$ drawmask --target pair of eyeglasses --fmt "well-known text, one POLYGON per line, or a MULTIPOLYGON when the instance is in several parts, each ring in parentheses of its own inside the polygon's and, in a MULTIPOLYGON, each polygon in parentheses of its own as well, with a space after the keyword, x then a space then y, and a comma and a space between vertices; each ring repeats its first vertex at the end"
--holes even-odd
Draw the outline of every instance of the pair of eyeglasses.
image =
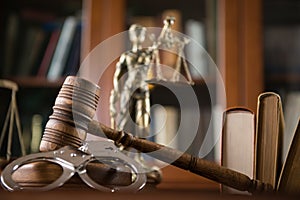
POLYGON ((48 191, 60 187, 77 173, 83 182, 92 188, 102 191, 108 192, 125 191, 137 191, 143 188, 146 183, 146 176, 143 167, 138 162, 122 153, 111 141, 88 141, 78 149, 68 146, 66 146, 54 151, 38 153, 24 156, 15 160, 8 165, 6 167, 2 172, 1 177, 1 183, 4 188, 9 191, 27 190, 42 191, 48 191), (40 162, 40 161, 53 163, 59 165, 62 169, 62 173, 56 180, 51 183, 41 187, 23 186, 13 179, 13 174, 23 166, 31 163, 40 162), (112 186, 102 185, 95 181, 88 172, 87 165, 94 162, 99 162, 105 164, 118 171, 127 170, 131 173, 132 184, 121 186, 112 186))

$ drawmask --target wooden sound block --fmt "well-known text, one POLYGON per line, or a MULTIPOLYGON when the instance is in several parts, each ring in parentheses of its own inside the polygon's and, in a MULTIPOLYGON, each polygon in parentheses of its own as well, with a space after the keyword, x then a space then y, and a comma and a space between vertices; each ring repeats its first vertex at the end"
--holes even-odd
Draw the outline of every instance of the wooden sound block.
MULTIPOLYGON (((58 179, 61 175, 63 170, 59 165, 54 163, 43 161, 39 161, 37 162, 31 163, 21 166, 18 170, 14 172, 12 176, 13 180, 19 184, 24 187, 40 187, 45 186, 53 182, 58 179)), ((89 176, 96 182, 104 186, 124 186, 132 184, 132 175, 130 172, 118 171, 102 163, 89 163, 86 168, 89 176)), ((69 188, 87 186, 76 173, 70 180, 68 180, 63 186, 63 188, 67 187, 69 188)))

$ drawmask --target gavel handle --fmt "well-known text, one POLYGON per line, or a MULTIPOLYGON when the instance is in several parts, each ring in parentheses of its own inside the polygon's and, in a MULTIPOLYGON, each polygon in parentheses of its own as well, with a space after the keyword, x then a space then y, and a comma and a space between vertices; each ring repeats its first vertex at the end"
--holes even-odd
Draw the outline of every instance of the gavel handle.
POLYGON ((117 131, 110 128, 96 121, 92 121, 88 127, 88 132, 94 135, 101 136, 105 136, 110 139, 126 147, 130 147, 134 148, 139 151, 145 153, 150 153, 151 151, 151 156, 157 159, 173 165, 209 179, 241 191, 247 191, 251 193, 268 192, 273 192, 273 187, 269 184, 264 183, 258 180, 251 179, 246 175, 230 169, 224 167, 217 164, 191 155, 153 142, 135 137, 131 134, 123 131, 117 131))

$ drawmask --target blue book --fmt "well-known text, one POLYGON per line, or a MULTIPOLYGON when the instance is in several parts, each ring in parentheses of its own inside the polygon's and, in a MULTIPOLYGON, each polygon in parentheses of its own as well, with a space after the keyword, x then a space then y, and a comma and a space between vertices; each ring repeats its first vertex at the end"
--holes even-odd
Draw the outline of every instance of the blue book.
POLYGON ((61 77, 63 74, 64 69, 66 65, 67 59, 69 55, 71 48, 71 46, 75 32, 78 20, 75 16, 70 16, 65 19, 61 32, 55 51, 51 62, 47 76, 48 80, 55 80, 61 77))

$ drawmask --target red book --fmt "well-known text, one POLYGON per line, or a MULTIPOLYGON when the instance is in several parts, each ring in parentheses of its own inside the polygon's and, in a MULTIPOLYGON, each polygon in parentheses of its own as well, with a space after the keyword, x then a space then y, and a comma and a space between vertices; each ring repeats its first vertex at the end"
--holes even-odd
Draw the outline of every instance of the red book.
POLYGON ((45 51, 45 53, 41 62, 39 69, 37 73, 37 76, 42 77, 46 77, 48 69, 50 65, 51 61, 52 58, 58 41, 60 33, 60 29, 57 29, 52 32, 50 37, 49 42, 45 51))

